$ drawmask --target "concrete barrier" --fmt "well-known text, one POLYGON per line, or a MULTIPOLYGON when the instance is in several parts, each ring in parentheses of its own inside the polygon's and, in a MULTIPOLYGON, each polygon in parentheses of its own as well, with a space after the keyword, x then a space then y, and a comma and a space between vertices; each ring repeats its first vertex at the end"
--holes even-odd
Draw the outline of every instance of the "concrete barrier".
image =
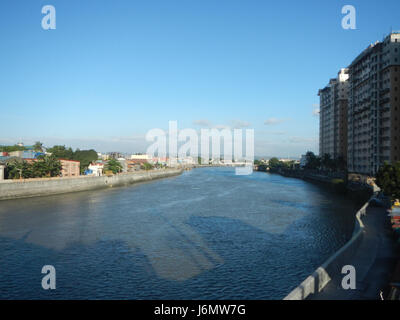
POLYGON ((308 277, 297 287, 288 294, 283 300, 304 300, 310 295, 318 293, 330 282, 333 275, 341 273, 342 268, 356 252, 363 237, 364 225, 361 219, 366 213, 369 202, 368 202, 356 213, 355 226, 351 239, 342 247, 329 258, 312 274, 308 277))
POLYGON ((59 194, 73 192, 84 191, 117 186, 127 185, 135 183, 153 180, 178 175, 184 171, 181 169, 165 169, 163 170, 155 170, 121 174, 110 176, 101 176, 97 177, 91 176, 84 176, 76 177, 32 179, 14 180, 6 180, 0 181, 0 200, 14 199, 59 194))

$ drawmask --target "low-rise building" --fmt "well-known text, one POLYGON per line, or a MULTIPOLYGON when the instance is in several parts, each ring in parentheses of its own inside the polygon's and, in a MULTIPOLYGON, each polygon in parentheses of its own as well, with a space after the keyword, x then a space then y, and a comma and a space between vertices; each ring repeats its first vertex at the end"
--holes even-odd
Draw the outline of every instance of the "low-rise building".
POLYGON ((146 160, 142 159, 129 159, 131 160, 126 160, 127 170, 129 172, 137 171, 140 170, 142 165, 146 163, 150 163, 146 160))
POLYGON ((307 156, 305 155, 301 155, 300 162, 299 161, 300 168, 304 168, 307 164, 307 156))
POLYGON ((148 162, 155 165, 157 164, 166 166, 168 162, 168 157, 154 157, 150 160, 148 160, 148 162))
POLYGON ((121 157, 116 160, 121 164, 122 168, 122 172, 128 172, 128 167, 127 160, 124 158, 121 157))
POLYGON ((130 157, 131 160, 147 160, 147 161, 151 160, 151 157, 149 155, 145 154, 132 154, 130 157))
POLYGON ((13 152, 9 152, 9 156, 11 157, 15 157, 22 158, 24 151, 11 151, 13 152))
POLYGON ((63 177, 75 177, 80 175, 80 161, 63 159, 59 159, 60 162, 62 166, 61 175, 63 177))
MULTIPOLYGON (((11 157, 15 157, 25 159, 34 159, 41 155, 45 155, 45 153, 40 152, 36 152, 32 150, 26 150, 22 151, 15 151, 3 154, 7 154, 11 157)), ((1 157, 1 152, 0 155, 1 157)))
POLYGON ((107 160, 114 159, 123 158, 123 154, 119 152, 110 152, 106 155, 108 156, 107 159, 107 160))
POLYGON ((102 176, 103 174, 104 168, 104 164, 102 163, 91 163, 88 167, 88 175, 98 176, 102 176))

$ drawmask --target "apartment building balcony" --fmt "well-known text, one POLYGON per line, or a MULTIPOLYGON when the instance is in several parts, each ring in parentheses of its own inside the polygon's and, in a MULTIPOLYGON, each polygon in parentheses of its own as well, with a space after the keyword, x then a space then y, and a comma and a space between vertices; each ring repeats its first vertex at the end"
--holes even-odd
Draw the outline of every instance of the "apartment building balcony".
POLYGON ((381 106, 384 104, 386 104, 390 102, 390 97, 387 97, 380 99, 379 104, 381 106))
POLYGON ((391 146, 391 145, 390 141, 383 141, 385 142, 381 142, 380 145, 382 151, 389 150, 391 146))
POLYGON ((379 93, 380 96, 387 95, 385 94, 390 93, 390 88, 388 87, 381 89, 379 93))

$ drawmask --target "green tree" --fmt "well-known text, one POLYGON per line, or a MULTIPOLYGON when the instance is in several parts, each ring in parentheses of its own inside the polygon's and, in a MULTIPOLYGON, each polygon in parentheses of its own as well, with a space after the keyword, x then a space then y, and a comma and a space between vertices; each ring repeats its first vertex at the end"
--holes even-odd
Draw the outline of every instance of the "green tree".
POLYGON ((51 148, 47 149, 48 152, 52 154, 55 158, 60 159, 75 160, 73 159, 74 153, 72 149, 73 148, 66 148, 65 146, 57 145, 56 145, 51 148))
POLYGON ((393 165, 389 165, 386 161, 385 164, 381 167, 376 175, 376 183, 383 191, 387 195, 393 198, 400 198, 400 162, 398 162, 393 165))
POLYGON ((295 163, 296 162, 292 160, 290 161, 280 161, 280 166, 285 169, 290 169, 294 168, 295 163))
POLYGON ((32 174, 30 166, 26 161, 19 159, 14 159, 7 163, 7 164, 5 172, 5 175, 7 179, 14 179, 31 178, 32 174))
POLYGON ((114 174, 119 173, 122 171, 122 166, 117 160, 113 159, 112 159, 108 161, 105 167, 105 170, 108 170, 113 172, 114 174))
POLYGON ((312 152, 310 151, 309 150, 306 154, 306 163, 305 168, 308 169, 317 169, 320 167, 321 163, 321 159, 312 152))
POLYGON ((72 160, 75 160, 80 161, 80 168, 81 174, 83 174, 90 164, 98 159, 98 155, 96 151, 92 149, 90 150, 80 150, 78 149, 73 153, 72 160))
POLYGON ((96 151, 92 149, 90 150, 80 150, 78 149, 74 152, 71 147, 67 148, 64 146, 56 145, 46 151, 50 152, 56 159, 63 159, 80 161, 80 173, 83 174, 90 164, 98 159, 98 156, 96 151))
POLYGON ((37 152, 43 152, 43 143, 42 143, 38 141, 36 142, 35 143, 33 147, 33 150, 37 152))
POLYGON ((268 164, 270 169, 274 169, 279 167, 280 166, 280 162, 278 158, 274 157, 270 159, 269 160, 268 164))
POLYGON ((155 167, 151 164, 146 162, 142 164, 142 165, 145 170, 150 170, 154 168, 155 167))
POLYGON ((31 178, 54 177, 59 176, 61 171, 61 164, 59 160, 52 156, 42 156, 32 163, 29 163, 23 160, 19 159, 14 159, 7 163, 6 168, 6 179, 14 179, 31 178))
POLYGON ((0 146, 0 152, 10 152, 19 151, 23 151, 27 150, 27 148, 23 146, 13 145, 15 146, 0 146))
POLYGON ((33 167, 38 166, 36 167, 42 168, 38 171, 38 175, 40 172, 40 177, 56 177, 60 175, 62 167, 61 162, 55 157, 53 155, 49 156, 45 155, 47 156, 40 156, 37 161, 33 163, 33 167))

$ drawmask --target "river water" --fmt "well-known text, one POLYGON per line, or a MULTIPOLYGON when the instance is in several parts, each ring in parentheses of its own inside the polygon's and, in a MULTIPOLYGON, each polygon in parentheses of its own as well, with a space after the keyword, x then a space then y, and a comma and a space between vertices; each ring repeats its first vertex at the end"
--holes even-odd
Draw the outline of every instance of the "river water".
POLYGON ((300 180, 259 172, 246 176, 235 175, 233 168, 200 168, 185 172, 179 176, 131 186, 45 197, 4 201, 0 201, 0 299, 258 299, 281 299, 309 275, 351 236, 356 208, 350 201, 313 184, 300 180), (40 284, 45 275, 40 272, 45 264, 56 268, 56 290, 44 290, 40 284))

